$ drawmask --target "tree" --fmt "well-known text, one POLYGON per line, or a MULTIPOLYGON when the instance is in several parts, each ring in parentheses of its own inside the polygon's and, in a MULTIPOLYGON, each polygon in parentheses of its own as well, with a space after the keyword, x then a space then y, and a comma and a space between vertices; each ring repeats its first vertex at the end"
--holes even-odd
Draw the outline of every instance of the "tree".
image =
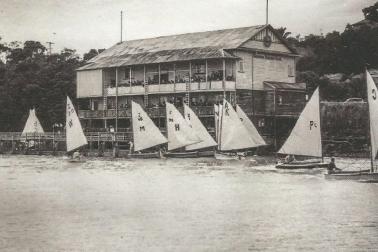
POLYGON ((378 22, 378 3, 377 1, 374 5, 364 8, 362 11, 365 17, 365 19, 378 22))

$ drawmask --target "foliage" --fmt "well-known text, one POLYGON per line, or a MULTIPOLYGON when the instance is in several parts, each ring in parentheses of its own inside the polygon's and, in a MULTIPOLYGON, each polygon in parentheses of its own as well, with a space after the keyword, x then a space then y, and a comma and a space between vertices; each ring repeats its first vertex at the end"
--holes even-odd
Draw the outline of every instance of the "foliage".
POLYGON ((362 11, 366 19, 378 22, 378 3, 377 1, 374 5, 364 8, 362 11))
POLYGON ((43 126, 46 130, 50 130, 53 123, 64 123, 65 119, 65 107, 66 95, 75 98, 75 82, 76 78, 75 69, 79 67, 82 63, 75 51, 70 49, 64 49, 59 54, 46 55, 46 49, 40 42, 34 41, 27 41, 23 44, 17 42, 13 42, 8 45, 4 44, 0 44, 1 53, 5 55, 5 60, 0 65, 0 131, 21 131, 27 118, 29 109, 36 108, 37 114, 43 126))

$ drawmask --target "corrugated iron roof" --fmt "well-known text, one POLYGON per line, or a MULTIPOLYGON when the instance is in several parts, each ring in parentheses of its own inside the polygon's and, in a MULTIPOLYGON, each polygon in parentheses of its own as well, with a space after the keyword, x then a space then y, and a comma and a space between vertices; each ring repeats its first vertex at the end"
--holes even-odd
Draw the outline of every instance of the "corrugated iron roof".
POLYGON ((251 38, 266 27, 265 25, 255 26, 204 32, 191 33, 153 38, 126 41, 115 45, 103 52, 89 61, 88 64, 78 69, 79 70, 95 69, 100 68, 121 66, 141 64, 158 63, 209 58, 232 58, 234 56, 224 51, 226 49, 234 49, 238 47, 243 43, 251 38))
POLYGON ((266 90, 281 89, 289 89, 302 90, 306 90, 306 83, 290 83, 282 82, 268 81, 264 81, 264 86, 266 90))

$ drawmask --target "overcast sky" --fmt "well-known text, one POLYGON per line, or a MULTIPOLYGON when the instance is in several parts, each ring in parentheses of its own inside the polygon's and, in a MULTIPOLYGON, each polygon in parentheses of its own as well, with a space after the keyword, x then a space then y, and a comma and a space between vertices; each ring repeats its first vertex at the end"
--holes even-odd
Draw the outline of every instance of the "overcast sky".
MULTIPOLYGON (((53 50, 57 52, 65 47, 75 49, 81 54, 92 48, 107 48, 120 40, 120 10, 125 11, 124 24, 124 36, 128 39, 144 38, 165 35, 247 26, 265 24, 265 8, 266 0, 0 0, 0 36, 4 42, 16 41, 36 40, 44 43, 50 41, 55 43, 53 50)), ((363 19, 362 8, 373 4, 377 0, 270 0, 270 23, 275 27, 287 27, 293 34, 326 33, 334 30, 343 31, 347 23, 353 23, 363 19)))

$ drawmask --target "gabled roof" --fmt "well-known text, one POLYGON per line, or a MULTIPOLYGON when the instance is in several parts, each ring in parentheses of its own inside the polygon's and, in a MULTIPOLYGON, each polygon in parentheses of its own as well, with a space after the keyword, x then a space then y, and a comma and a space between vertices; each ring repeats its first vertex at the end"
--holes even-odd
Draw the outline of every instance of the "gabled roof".
POLYGON ((306 89, 306 83, 289 83, 285 82, 269 81, 264 81, 264 89, 267 90, 284 89, 297 90, 301 90, 305 91, 306 89))
POLYGON ((229 29, 192 33, 168 36, 163 36, 154 38, 133 40, 127 41, 114 45, 89 61, 88 64, 77 70, 83 70, 133 65, 193 60, 198 59, 223 58, 237 58, 224 50, 237 48, 245 42, 267 27, 273 29, 270 25, 259 25, 255 26, 229 29))

